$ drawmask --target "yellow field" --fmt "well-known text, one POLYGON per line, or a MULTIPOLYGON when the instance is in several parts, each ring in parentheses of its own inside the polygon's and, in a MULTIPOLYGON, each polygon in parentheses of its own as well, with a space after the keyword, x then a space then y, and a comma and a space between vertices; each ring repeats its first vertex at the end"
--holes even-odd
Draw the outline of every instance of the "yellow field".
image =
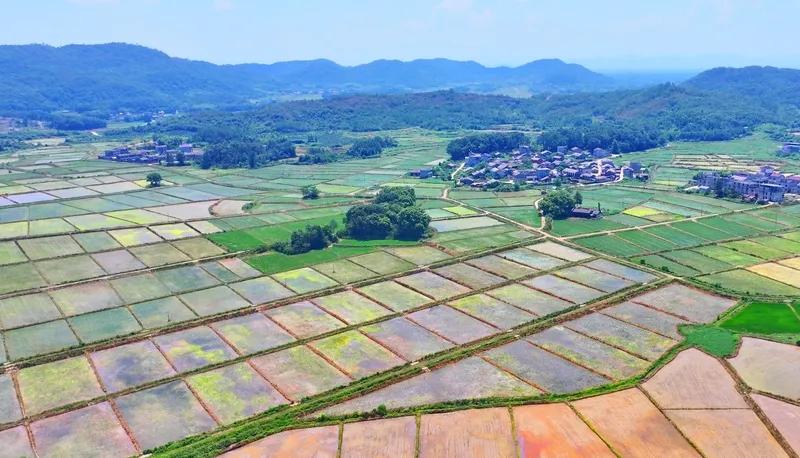
POLYGON ((788 259, 780 261, 779 260, 779 264, 780 264, 796 269, 800 270, 800 257, 796 257, 794 258, 788 259))
POLYGON ((795 287, 800 287, 800 270, 796 270, 781 264, 775 263, 766 263, 748 267, 748 270, 767 277, 795 287))
POLYGON ((638 217, 643 217, 650 216, 662 213, 664 212, 658 210, 647 207, 641 206, 637 206, 624 210, 622 213, 638 217))

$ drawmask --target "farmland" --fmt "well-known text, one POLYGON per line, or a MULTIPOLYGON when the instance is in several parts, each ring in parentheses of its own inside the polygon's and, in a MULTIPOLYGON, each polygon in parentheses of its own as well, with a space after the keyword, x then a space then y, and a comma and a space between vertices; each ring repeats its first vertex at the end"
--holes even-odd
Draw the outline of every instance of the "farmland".
MULTIPOLYGON (((301 443, 307 450, 360 453, 391 448, 399 457, 448 453, 443 434, 466 447, 501 456, 546 443, 602 456, 625 449, 637 453, 648 448, 642 436, 670 447, 705 453, 717 444, 704 442, 712 424, 727 438, 742 427, 770 454, 777 443, 749 408, 727 389, 730 378, 776 398, 753 393, 752 400, 779 420, 798 398, 791 386, 759 378, 770 369, 760 361, 771 347, 798 338, 797 299, 800 295, 800 214, 795 207, 768 207, 678 193, 664 185, 639 187, 624 184, 581 189, 585 205, 607 210, 602 220, 558 220, 546 232, 534 207, 543 190, 496 192, 451 188, 448 182, 408 178, 406 172, 443 158, 448 135, 413 129, 391 133, 401 145, 382 157, 303 166, 282 163, 258 169, 211 169, 127 165, 94 160, 83 147, 57 144, 9 157, 0 176, 0 335, 0 441, 16 454, 128 456, 145 453, 209 456, 248 442, 253 450, 289 450, 301 443), (343 239, 326 249, 290 256, 267 249, 308 224, 340 223, 348 208, 368 201, 382 185, 414 185, 420 206, 432 217, 433 234, 421 242, 343 239), (717 377, 720 362, 706 353, 722 354, 739 373, 717 377), (157 167, 164 177, 163 187, 147 188, 142 177, 157 167), (712 352, 711 334, 726 336, 730 352, 712 352), (315 183, 322 194, 317 200, 302 199, 300 187, 315 183), (375 416, 388 417, 368 422, 353 421, 375 416), (86 434, 85 424, 101 434, 86 434)), ((663 164, 683 171, 697 156, 663 164)), ((785 358, 795 358, 795 352, 778 346, 785 358)))

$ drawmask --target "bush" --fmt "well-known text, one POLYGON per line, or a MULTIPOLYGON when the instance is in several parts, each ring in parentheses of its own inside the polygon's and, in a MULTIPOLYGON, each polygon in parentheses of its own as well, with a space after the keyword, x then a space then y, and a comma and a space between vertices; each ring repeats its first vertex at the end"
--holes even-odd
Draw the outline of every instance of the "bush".
POLYGON ((335 221, 331 221, 328 225, 324 226, 316 225, 309 225, 304 228, 296 230, 292 233, 289 241, 276 242, 271 248, 276 251, 291 255, 304 253, 325 248, 338 241, 337 230, 337 225, 335 221))

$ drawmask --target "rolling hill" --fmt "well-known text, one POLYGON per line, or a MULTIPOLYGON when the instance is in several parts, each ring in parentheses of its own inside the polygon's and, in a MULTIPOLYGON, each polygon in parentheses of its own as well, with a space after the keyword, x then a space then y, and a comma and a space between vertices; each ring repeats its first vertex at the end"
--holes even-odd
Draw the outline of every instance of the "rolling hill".
POLYGON ((113 43, 98 45, 69 45, 61 47, 38 45, 0 46, 0 113, 61 110, 109 112, 211 108, 242 108, 259 101, 271 100, 287 94, 396 93, 452 89, 477 92, 501 91, 508 87, 521 88, 533 92, 569 92, 608 89, 615 85, 612 79, 575 64, 569 64, 557 59, 538 60, 518 67, 486 67, 475 62, 440 59, 426 59, 404 62, 393 60, 379 60, 367 64, 349 67, 327 60, 294 61, 271 64, 220 65, 171 57, 160 51, 130 44, 113 43))

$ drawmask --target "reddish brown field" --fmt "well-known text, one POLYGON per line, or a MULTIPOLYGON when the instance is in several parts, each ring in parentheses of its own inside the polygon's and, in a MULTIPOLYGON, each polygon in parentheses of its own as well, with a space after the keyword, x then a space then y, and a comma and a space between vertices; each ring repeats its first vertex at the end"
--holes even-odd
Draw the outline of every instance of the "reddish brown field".
POLYGON ((665 412, 669 418, 704 455, 730 458, 735 457, 749 458, 754 457, 781 457, 787 455, 759 419, 752 411, 744 409, 734 410, 673 410, 665 412))
POLYGON ((512 410, 517 432, 517 441, 521 457, 558 457, 563 458, 576 457, 611 457, 615 456, 596 434, 565 404, 545 404, 517 407, 512 410))
POLYGON ((576 401, 573 405, 581 416, 622 456, 647 458, 656 457, 680 457, 699 456, 696 452, 667 419, 638 389, 629 389, 623 391, 576 401))
POLYGON ((757 394, 752 394, 751 397, 761 409, 780 433, 789 445, 796 453, 800 454, 800 407, 795 405, 791 404, 765 396, 757 394))
POLYGON ((663 409, 704 408, 748 408, 743 398, 736 390, 734 381, 721 364, 714 358, 696 349, 689 349, 680 353, 676 358, 661 369, 649 380, 642 385, 658 406, 663 409))
POLYGON ((316 428, 292 430, 279 433, 222 455, 228 458, 261 458, 265 457, 280 458, 306 457, 325 458, 333 458, 337 457, 338 441, 338 426, 327 426, 316 428))
POLYGON ((495 408, 491 409, 467 410, 437 415, 423 416, 420 425, 420 449, 419 458, 460 457, 484 457, 489 458, 516 457, 514 440, 512 436, 511 420, 508 410, 504 408, 495 408))
POLYGON ((411 458, 415 457, 416 437, 416 419, 412 416, 399 418, 344 424, 341 449, 341 456, 345 457, 404 458, 411 458))
POLYGON ((740 377, 752 388, 796 400, 800 400, 800 349, 796 346, 745 337, 742 342, 738 355, 730 360, 740 377))

